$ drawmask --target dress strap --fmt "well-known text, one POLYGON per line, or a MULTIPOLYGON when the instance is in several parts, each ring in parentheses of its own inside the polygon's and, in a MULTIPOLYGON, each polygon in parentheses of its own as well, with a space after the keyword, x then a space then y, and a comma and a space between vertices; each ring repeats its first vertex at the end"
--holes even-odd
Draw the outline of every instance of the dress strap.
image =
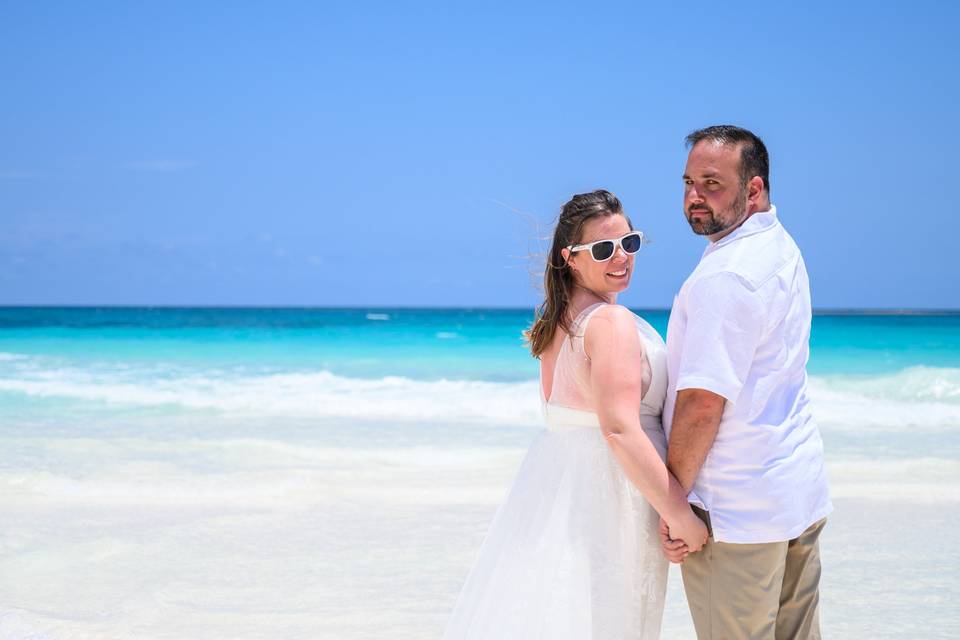
POLYGON ((572 336, 578 338, 584 338, 586 327, 593 314, 608 304, 604 302, 599 302, 591 305, 584 309, 573 322, 571 329, 572 336))
POLYGON ((572 333, 568 338, 569 347, 573 351, 586 355, 584 343, 584 339, 587 326, 593 315, 609 303, 600 302, 592 305, 583 310, 571 328, 572 333))

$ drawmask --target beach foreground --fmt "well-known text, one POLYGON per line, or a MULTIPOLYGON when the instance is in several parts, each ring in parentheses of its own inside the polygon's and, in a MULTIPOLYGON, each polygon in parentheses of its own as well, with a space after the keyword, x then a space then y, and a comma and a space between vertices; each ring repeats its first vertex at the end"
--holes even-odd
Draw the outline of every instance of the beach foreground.
MULTIPOLYGON (((218 443, 219 454, 249 455, 254 449, 273 459, 292 455, 298 461, 280 476, 264 468, 187 478, 155 462, 150 478, 122 489, 103 484, 94 496, 84 482, 46 488, 47 499, 17 497, 7 475, 1 516, 5 533, 0 570, 0 638, 377 638, 437 638, 495 508, 493 499, 506 485, 520 452, 505 452, 482 462, 460 458, 431 468, 373 454, 360 465, 344 460, 334 472, 310 468, 326 455, 321 451, 270 452, 270 442, 218 443), (363 483, 363 490, 349 491, 341 487, 363 483)), ((823 538, 823 625, 831 636, 847 638, 956 637, 958 624, 955 602, 960 590, 960 551, 954 546, 936 547, 944 534, 957 528, 956 500, 902 501, 841 496, 823 538)), ((677 568, 671 570, 663 638, 694 637, 677 568)))

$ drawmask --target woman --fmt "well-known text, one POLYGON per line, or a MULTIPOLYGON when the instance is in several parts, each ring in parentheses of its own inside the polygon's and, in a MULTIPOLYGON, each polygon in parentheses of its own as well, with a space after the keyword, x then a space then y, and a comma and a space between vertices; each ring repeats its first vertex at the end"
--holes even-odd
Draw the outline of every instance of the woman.
POLYGON ((618 294, 627 288, 643 238, 631 225, 615 195, 603 190, 574 196, 561 210, 545 272, 546 297, 527 335, 533 355, 540 359, 541 395, 547 426, 530 447, 505 503, 500 507, 447 626, 446 640, 487 639, 615 640, 659 637, 667 572, 657 533, 658 512, 668 524, 678 554, 699 549, 707 537, 705 525, 692 513, 682 489, 664 465, 666 445, 660 419, 666 388, 665 343, 651 326, 615 302, 618 294))

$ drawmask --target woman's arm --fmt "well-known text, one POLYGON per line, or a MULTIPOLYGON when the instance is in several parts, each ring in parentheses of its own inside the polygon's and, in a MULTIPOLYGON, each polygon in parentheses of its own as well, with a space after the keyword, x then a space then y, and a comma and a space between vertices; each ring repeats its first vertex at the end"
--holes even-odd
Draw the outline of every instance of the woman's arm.
POLYGON ((632 313, 622 306, 609 305, 597 311, 587 325, 584 348, 591 361, 591 383, 601 427, 614 454, 627 476, 668 524, 672 538, 685 540, 691 552, 698 550, 707 538, 706 528, 689 507, 684 489, 669 471, 652 443, 643 431, 640 421, 640 404, 643 392, 642 366, 645 356, 632 313))

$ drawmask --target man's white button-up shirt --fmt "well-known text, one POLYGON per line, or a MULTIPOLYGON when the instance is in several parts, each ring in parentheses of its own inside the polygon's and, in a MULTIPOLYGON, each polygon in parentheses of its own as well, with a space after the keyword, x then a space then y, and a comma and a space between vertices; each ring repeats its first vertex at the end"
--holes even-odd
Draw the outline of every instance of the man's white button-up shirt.
POLYGON ((727 401, 716 438, 689 495, 689 501, 709 511, 714 537, 717 542, 760 543, 793 539, 832 510, 824 467, 822 441, 808 400, 806 366, 809 354, 811 311, 808 276, 798 247, 777 219, 775 206, 768 211, 755 213, 731 233, 709 246, 676 297, 669 320, 667 339, 669 384, 663 417, 667 437, 671 429, 677 391, 691 388, 704 389, 724 397, 727 401))

